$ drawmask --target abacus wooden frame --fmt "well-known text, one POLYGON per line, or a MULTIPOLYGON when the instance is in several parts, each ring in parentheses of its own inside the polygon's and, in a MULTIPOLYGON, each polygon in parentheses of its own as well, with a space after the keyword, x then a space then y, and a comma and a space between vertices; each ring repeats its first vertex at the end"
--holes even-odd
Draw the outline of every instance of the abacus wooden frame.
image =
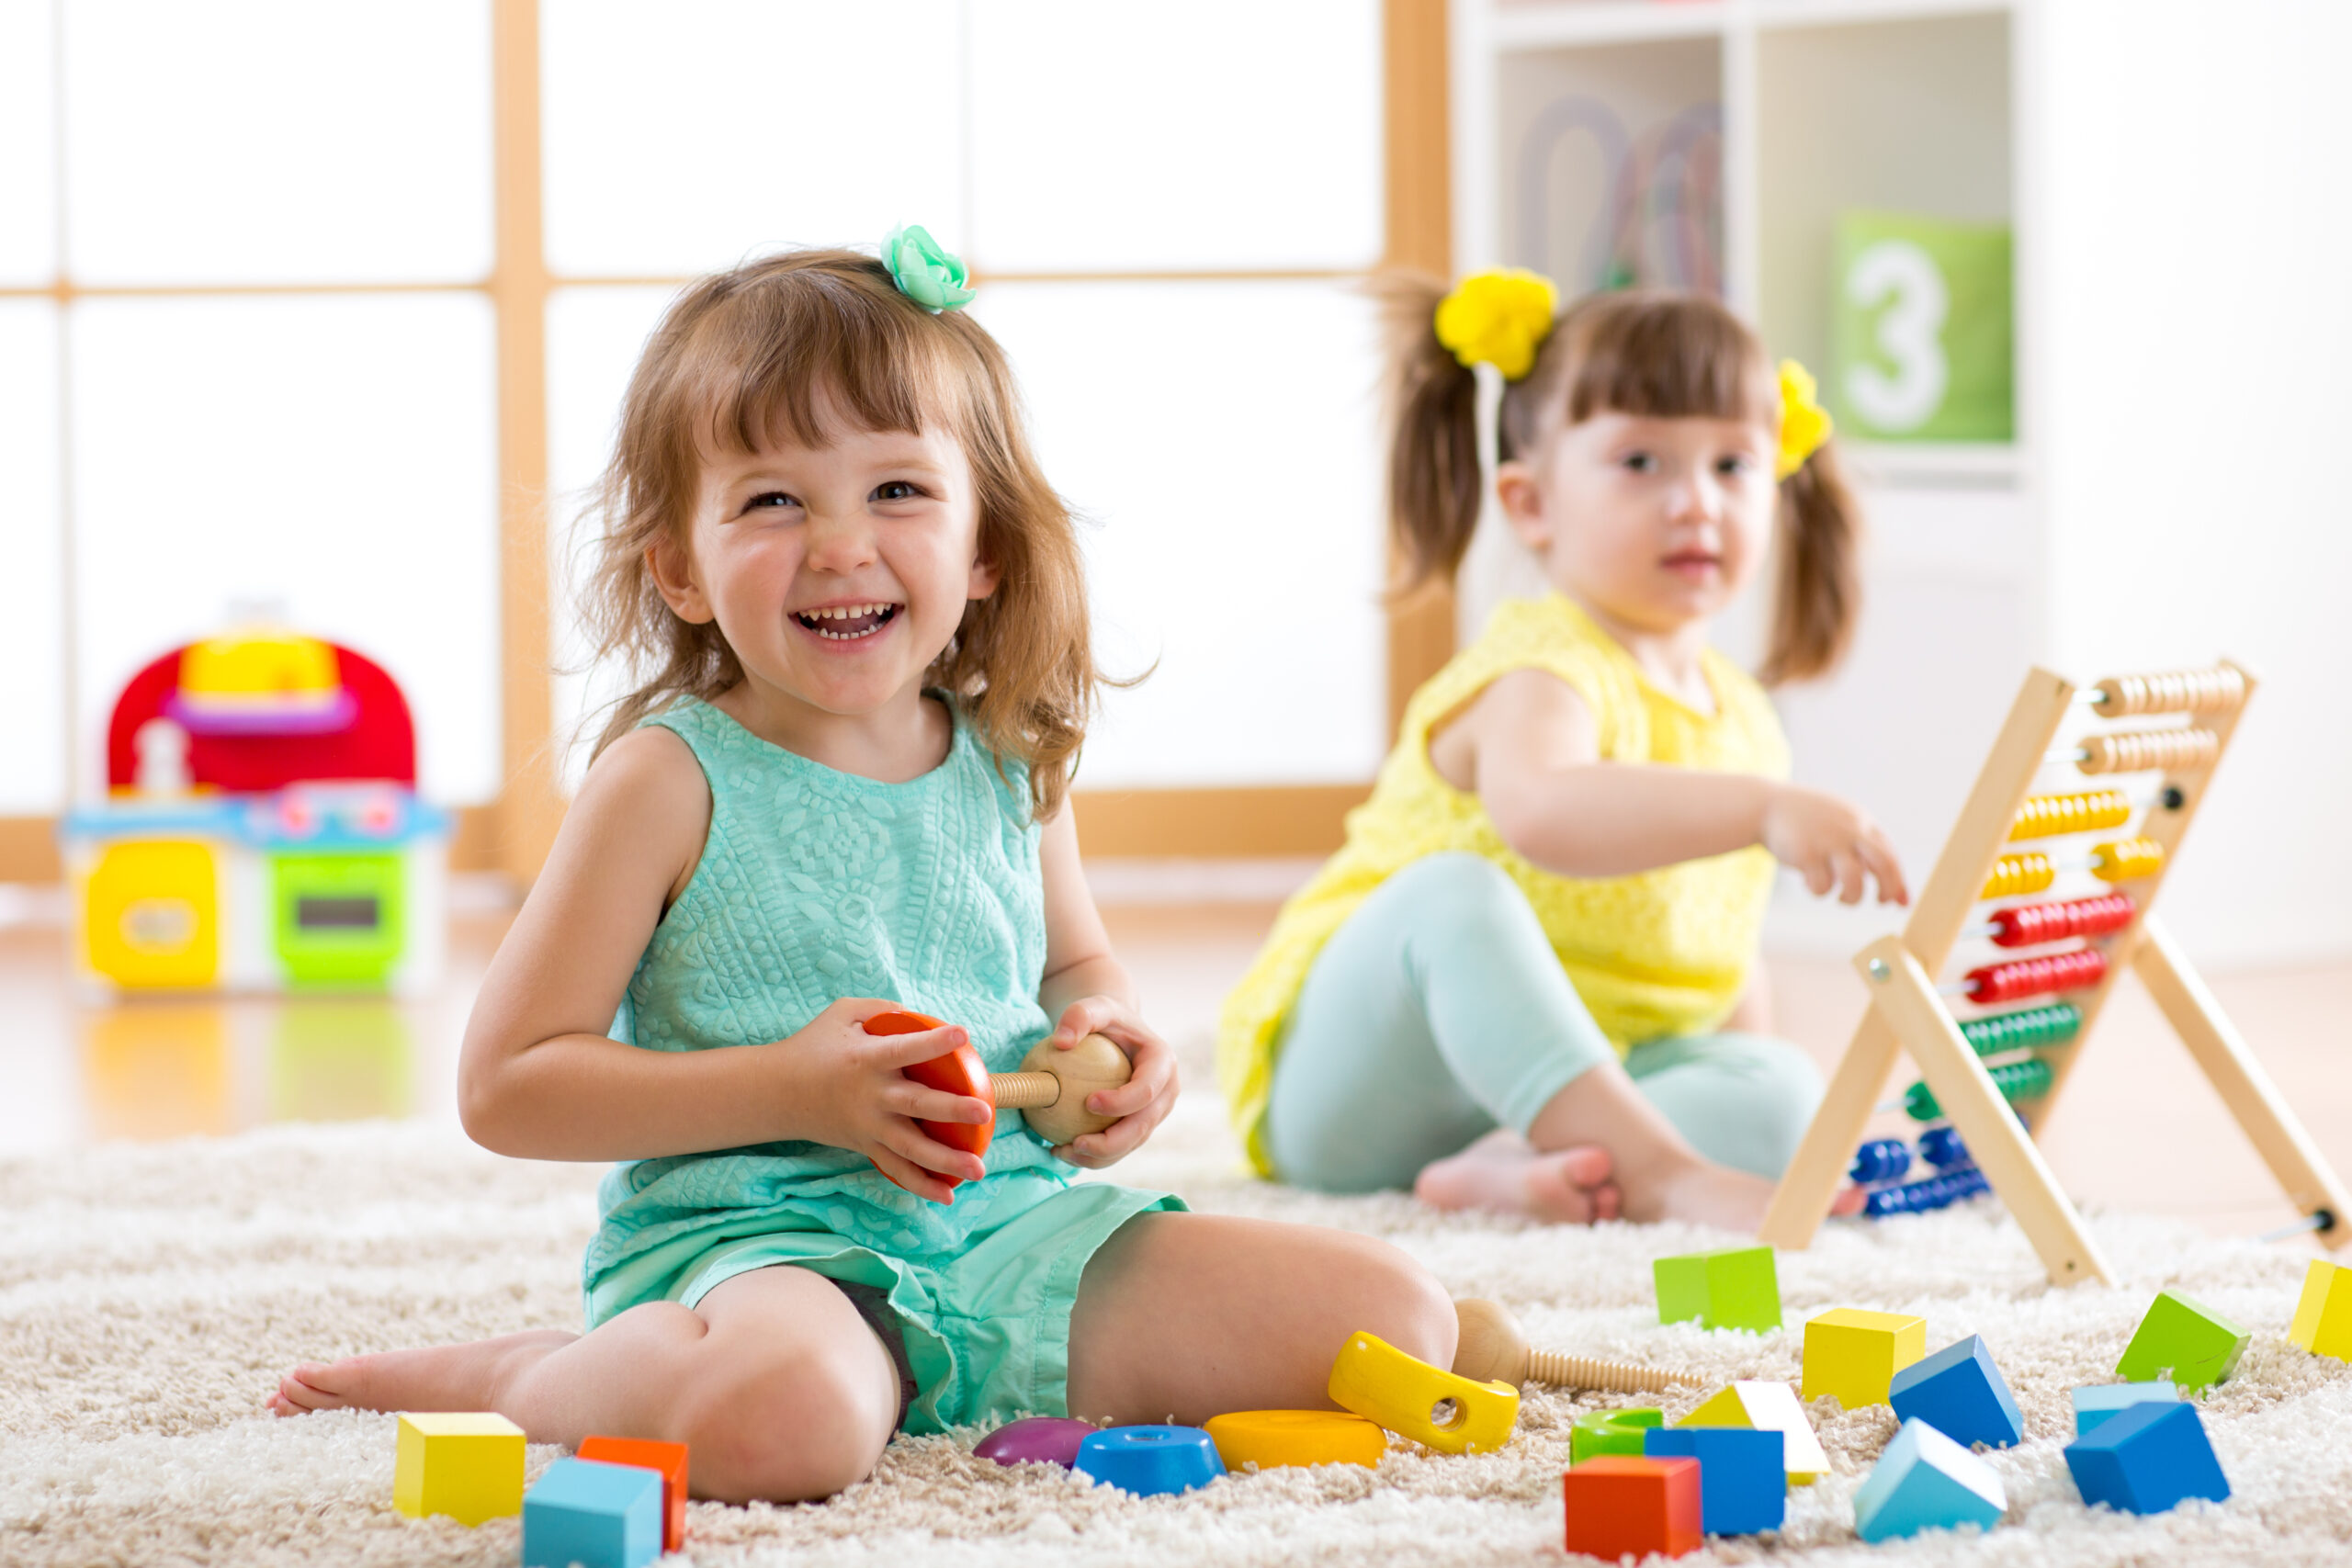
MULTIPOLYGON (((1770 1246, 1806 1247, 1827 1212, 1901 1050, 1910 1055, 1985 1176, 2027 1234, 2054 1283, 2114 1282, 2112 1270, 2053 1177, 2028 1130, 2013 1115, 1935 987, 1933 977, 1945 964, 2075 699, 2075 686, 2038 666, 2030 671, 1903 932, 1873 942, 1855 956, 1871 999, 1803 1144, 1776 1192, 1758 1236, 1770 1246)), ((2152 911, 2155 898, 2257 683, 2250 671, 2224 660, 2245 679, 2245 697, 2232 709, 2198 717, 2219 739, 2211 762, 2165 776, 2180 795, 2178 807, 2152 813, 2139 832, 2163 845, 2163 864, 2133 885, 2134 919, 2108 939, 2108 975, 2079 1004, 2082 1021, 2070 1042, 2042 1050, 2054 1073, 2034 1121, 2048 1118, 2123 970, 2133 969, 2299 1211, 2318 1220, 2320 1240, 2333 1249, 2352 1241, 2352 1199, 2152 911)))

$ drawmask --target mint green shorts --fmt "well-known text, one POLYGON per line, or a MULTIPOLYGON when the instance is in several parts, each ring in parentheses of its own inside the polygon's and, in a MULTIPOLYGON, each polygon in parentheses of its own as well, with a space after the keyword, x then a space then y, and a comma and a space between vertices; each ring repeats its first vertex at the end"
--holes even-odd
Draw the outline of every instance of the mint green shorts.
POLYGON ((999 1422, 1024 1414, 1066 1416, 1069 1325, 1085 1266, 1098 1248, 1135 1214, 1185 1208, 1173 1195, 1122 1187, 1106 1181, 1079 1181, 1010 1213, 1003 1221, 967 1232, 956 1250, 895 1256, 823 1230, 794 1230, 718 1243, 683 1269, 674 1299, 691 1308, 722 1281, 753 1269, 787 1264, 882 1294, 902 1335, 905 1373, 916 1386, 902 1425, 912 1434, 938 1433, 957 1426, 999 1422))

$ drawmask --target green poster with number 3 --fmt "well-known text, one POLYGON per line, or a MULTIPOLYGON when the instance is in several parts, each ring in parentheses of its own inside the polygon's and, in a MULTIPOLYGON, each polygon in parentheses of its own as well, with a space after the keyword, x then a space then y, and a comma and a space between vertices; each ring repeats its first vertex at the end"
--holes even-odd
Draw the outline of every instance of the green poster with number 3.
POLYGON ((2009 226, 1958 223, 1900 214, 1853 211, 1839 216, 1836 231, 1828 404, 1842 431, 1865 439, 1956 442, 2006 442, 2014 437, 2012 240, 2009 226))

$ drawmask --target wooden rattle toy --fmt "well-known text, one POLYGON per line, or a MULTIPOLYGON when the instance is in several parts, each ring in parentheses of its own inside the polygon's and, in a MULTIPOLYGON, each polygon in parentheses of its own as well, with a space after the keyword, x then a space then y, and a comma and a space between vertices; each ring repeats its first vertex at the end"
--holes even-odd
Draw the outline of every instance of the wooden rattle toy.
POLYGON ((1498 1451, 1508 1442, 1515 1427, 1520 1402, 1519 1391, 1509 1382, 1471 1378, 1425 1363, 1369 1333, 1360 1331, 1350 1338, 1334 1362, 1326 1392, 1334 1403, 1387 1430, 1438 1451, 1454 1454, 1498 1451))
POLYGON ((1453 1371, 1476 1382, 1500 1382, 1514 1386, 1529 1381, 1560 1388, 1588 1388, 1623 1393, 1663 1392, 1678 1384, 1696 1384, 1706 1381, 1702 1374, 1681 1369, 1608 1360, 1531 1348, 1515 1316, 1498 1303, 1479 1298, 1455 1302, 1459 1335, 1453 1371))
POLYGON ((2122 973, 2134 971, 2304 1219, 2290 1231, 2312 1231, 2331 1249, 2352 1243, 2352 1197, 2152 910, 2257 682, 2228 661, 2210 668, 2109 678, 2084 690, 2048 670, 2031 670, 1902 932, 1874 942, 1855 956, 1871 1002, 1758 1232, 1758 1240, 1782 1250, 1806 1247, 1847 1176, 1894 1178, 1888 1150, 1858 1144, 1872 1114, 1899 1108, 1919 1122, 1948 1121, 1969 1160, 1926 1180, 1872 1193, 1872 1213, 1936 1206, 1990 1186, 2031 1241, 2052 1283, 2114 1280, 2112 1269, 2052 1175, 2036 1142, 2122 973), (2044 773, 2064 766, 2086 776, 2155 773, 2142 786, 2036 793, 2044 773), (2040 952, 1976 965, 1944 985, 1937 979, 1963 941, 2040 952), (1877 1104, 1899 1056, 1908 1055, 1923 1077, 1894 1107, 1877 1104), (2051 889, 2063 874, 2097 879, 2083 896, 2019 903, 2051 889), (2019 842, 2111 832, 2119 836, 2055 854, 2019 842), (2144 723, 2157 715, 2179 716, 2172 725, 2144 723))
MULTIPOLYGON (((1111 1125, 1117 1118, 1088 1111, 1085 1101, 1095 1091, 1121 1087, 1130 1079, 1132 1066, 1125 1053, 1105 1036, 1091 1033, 1068 1051, 1043 1041, 1024 1056, 1020 1071, 991 1076, 969 1043, 944 1055, 904 1068, 904 1076, 925 1086, 981 1100, 994 1110, 1020 1110, 1030 1126, 1055 1146, 1111 1125)), ((937 1141, 977 1156, 984 1155, 992 1136, 993 1123, 954 1123, 918 1119, 918 1125, 937 1141)), ((911 1011, 888 1011, 864 1021, 866 1033, 876 1035, 904 1034, 944 1027, 943 1021, 911 1011)), ((952 1188, 962 1179, 941 1177, 952 1188)))

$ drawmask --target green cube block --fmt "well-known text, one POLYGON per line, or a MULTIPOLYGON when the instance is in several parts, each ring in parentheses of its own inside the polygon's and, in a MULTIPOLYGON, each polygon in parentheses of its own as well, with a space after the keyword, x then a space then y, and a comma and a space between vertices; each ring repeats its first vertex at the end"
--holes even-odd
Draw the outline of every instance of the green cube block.
POLYGON ((1663 1427, 1662 1410, 1653 1408, 1595 1410, 1577 1415, 1572 1424, 1570 1462, 1572 1466, 1603 1454, 1643 1456, 1645 1451, 1645 1431, 1663 1427))
POLYGON ((2185 1391, 2211 1386, 2228 1379, 2249 1340, 2249 1331, 2179 1292, 2168 1290, 2159 1292, 2139 1325, 2117 1366, 2118 1375, 2132 1382, 2167 1379, 2185 1391))
POLYGON ((1781 1328, 1782 1320, 1773 1251, 1767 1246, 1724 1248, 1657 1258, 1653 1264, 1661 1324, 1697 1319, 1707 1328, 1732 1328, 1758 1332, 1781 1328))

